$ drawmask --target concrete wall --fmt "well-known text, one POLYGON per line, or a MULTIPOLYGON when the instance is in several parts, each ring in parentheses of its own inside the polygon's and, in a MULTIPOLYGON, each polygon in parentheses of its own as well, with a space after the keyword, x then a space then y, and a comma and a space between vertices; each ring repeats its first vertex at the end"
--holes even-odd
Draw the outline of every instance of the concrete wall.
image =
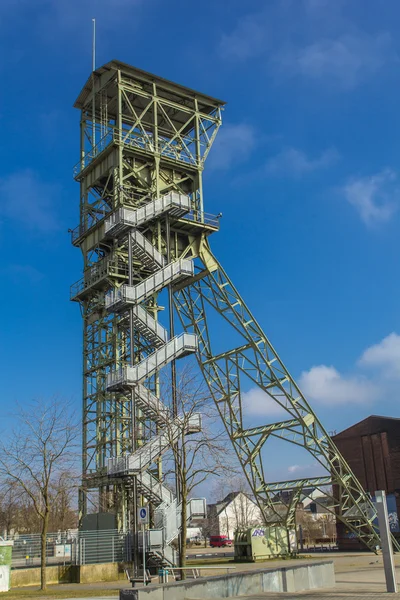
MULTIPOLYGON (((35 585, 40 585, 40 567, 32 567, 34 568, 18 569, 13 569, 11 572, 11 588, 35 585)), ((46 568, 47 579, 47 583, 51 584, 76 582, 76 571, 77 567, 69 565, 65 566, 51 566, 46 568)))
POLYGON ((207 599, 226 598, 248 594, 255 594, 265 592, 293 592, 311 589, 331 587, 335 585, 335 579, 333 561, 319 561, 317 562, 303 562, 298 565, 291 565, 287 567, 262 569, 211 577, 201 578, 196 580, 176 582, 170 584, 149 586, 145 588, 120 590, 120 600, 181 600, 201 598, 207 599))
MULTIPOLYGON (((47 578, 47 583, 51 584, 64 583, 88 583, 106 581, 115 581, 119 579, 125 579, 124 569, 127 565, 116 563, 102 563, 100 564, 95 564, 76 566, 72 565, 60 566, 51 566, 46 568, 47 578)), ((40 584, 40 568, 28 568, 26 569, 13 569, 11 572, 11 584, 12 588, 40 584)))
POLYGON ((104 563, 100 564, 81 565, 78 569, 79 569, 79 579, 78 583, 88 583, 104 581, 114 581, 118 580, 118 563, 104 563))

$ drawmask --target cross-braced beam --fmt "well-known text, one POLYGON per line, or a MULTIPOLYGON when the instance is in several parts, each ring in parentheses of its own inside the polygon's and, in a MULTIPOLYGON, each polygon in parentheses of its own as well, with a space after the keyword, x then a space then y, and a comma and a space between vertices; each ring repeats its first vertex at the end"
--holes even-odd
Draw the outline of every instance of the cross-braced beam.
POLYGON ((295 511, 294 507, 302 494, 306 496, 310 489, 322 489, 331 499, 330 510, 372 551, 380 544, 379 537, 373 522, 376 516, 374 505, 341 455, 263 331, 217 260, 213 257, 213 269, 207 270, 204 265, 210 264, 210 251, 207 247, 200 273, 189 286, 175 292, 175 304, 183 326, 186 330, 195 332, 199 338, 199 363, 256 499, 267 523, 282 523, 289 528, 294 526, 295 511), (276 438, 304 448, 327 474, 323 477, 277 483, 269 483, 264 474, 262 451, 269 438, 276 438), (243 415, 242 388, 244 378, 254 383, 272 400, 286 411, 289 420, 248 429, 243 426, 243 415), (242 336, 243 344, 216 355, 212 352, 208 321, 209 313, 214 310, 242 336), (356 507, 357 519, 349 518, 351 507, 356 507), (286 495, 286 504, 282 499, 282 491, 292 493, 286 495))

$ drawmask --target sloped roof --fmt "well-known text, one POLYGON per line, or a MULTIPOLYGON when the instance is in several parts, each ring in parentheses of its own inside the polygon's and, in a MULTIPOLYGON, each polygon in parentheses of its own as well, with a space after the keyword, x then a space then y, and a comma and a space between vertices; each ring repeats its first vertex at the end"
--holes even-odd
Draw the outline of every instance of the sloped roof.
POLYGON ((191 97, 196 97, 203 105, 203 112, 209 112, 216 106, 225 106, 224 101, 196 91, 191 88, 182 85, 145 71, 123 62, 114 59, 97 68, 89 77, 78 96, 73 107, 81 109, 85 104, 86 100, 91 93, 93 81, 108 72, 121 71, 127 75, 137 78, 143 81, 156 83, 167 90, 191 97))
POLYGON ((392 423, 397 421, 400 422, 400 418, 383 416, 377 415, 371 415, 341 431, 332 437, 333 440, 341 436, 345 436, 349 433, 354 429, 359 427, 365 424, 371 424, 374 420, 382 424, 385 422, 390 422, 392 423))
POLYGON ((217 516, 230 505, 235 499, 235 498, 241 494, 245 495, 250 501, 256 504, 254 500, 250 495, 245 492, 241 491, 234 492, 230 492, 224 499, 219 501, 215 503, 211 503, 207 505, 211 512, 214 507, 217 516))

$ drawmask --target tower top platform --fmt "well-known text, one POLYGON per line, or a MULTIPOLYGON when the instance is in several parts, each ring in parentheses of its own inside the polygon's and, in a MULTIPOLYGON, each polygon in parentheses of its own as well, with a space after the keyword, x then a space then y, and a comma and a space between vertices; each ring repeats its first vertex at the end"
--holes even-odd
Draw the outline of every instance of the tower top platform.
POLYGON ((145 91, 151 92, 154 83, 157 87, 157 94, 167 100, 183 102, 186 100, 192 101, 196 99, 198 103, 198 109, 201 113, 210 114, 217 108, 223 107, 226 103, 223 101, 196 91, 188 87, 173 82, 120 61, 116 60, 112 60, 95 70, 89 77, 76 100, 74 104, 74 108, 83 109, 86 104, 90 102, 92 92, 93 82, 95 82, 95 89, 101 88, 109 82, 110 82, 117 71, 121 72, 122 76, 133 80, 137 86, 145 91))

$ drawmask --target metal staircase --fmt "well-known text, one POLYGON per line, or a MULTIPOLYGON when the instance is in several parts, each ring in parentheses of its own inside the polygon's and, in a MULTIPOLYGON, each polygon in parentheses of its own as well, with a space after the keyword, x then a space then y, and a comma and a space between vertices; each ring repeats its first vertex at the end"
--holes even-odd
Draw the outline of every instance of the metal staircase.
POLYGON ((147 469, 175 443, 178 439, 183 430, 185 434, 196 433, 201 431, 201 414, 191 414, 185 423, 180 416, 171 421, 166 428, 157 435, 153 436, 149 441, 132 454, 128 454, 122 457, 112 458, 108 459, 108 474, 113 475, 121 474, 128 475, 141 473, 147 469))
MULTIPOLYGON (((165 405, 145 384, 170 362, 197 350, 197 335, 185 333, 169 339, 167 331, 150 313, 147 303, 165 288, 194 275, 194 265, 191 259, 182 259, 166 264, 166 259, 138 228, 146 225, 153 219, 158 218, 165 213, 178 218, 190 210, 190 198, 174 192, 134 209, 120 208, 109 216, 105 222, 105 236, 127 237, 133 255, 128 260, 142 265, 140 272, 152 273, 134 285, 125 284, 118 288, 110 290, 105 296, 105 307, 108 312, 128 316, 133 327, 147 342, 151 351, 137 363, 123 364, 107 374, 106 386, 108 391, 133 391, 135 405, 149 419, 160 427, 160 431, 133 452, 107 459, 107 476, 135 480, 138 493, 154 506, 154 528, 147 531, 147 545, 149 556, 155 565, 174 565, 176 561, 175 551, 171 544, 178 536, 181 526, 181 507, 173 493, 148 470, 177 440, 182 433, 186 435, 201 431, 201 414, 193 414, 185 419, 179 416, 173 418, 165 405)), ((205 499, 191 499, 187 506, 187 518, 189 522, 194 516, 206 516, 205 499)), ((133 265, 128 263, 128 272, 133 272, 133 265)))
POLYGON ((122 285, 118 290, 112 290, 106 294, 105 303, 107 310, 118 312, 124 311, 128 308, 130 304, 137 304, 145 300, 166 287, 171 283, 175 283, 185 278, 193 276, 194 272, 194 266, 192 261, 187 259, 181 259, 167 265, 148 277, 148 278, 134 286, 122 285))
POLYGON ((166 329, 159 324, 149 313, 148 311, 139 305, 131 307, 133 322, 135 327, 154 347, 158 348, 162 346, 167 342, 168 336, 166 329))
POLYGON ((153 421, 160 426, 167 424, 171 418, 168 410, 158 397, 153 394, 149 389, 139 383, 135 388, 136 399, 136 403, 139 409, 140 409, 153 421))
POLYGON ((180 358, 196 351, 197 345, 197 336, 193 334, 182 334, 173 338, 156 351, 134 366, 123 366, 117 370, 111 371, 107 376, 107 388, 114 391, 130 386, 134 386, 155 374, 163 367, 176 358, 180 358))
POLYGON ((163 503, 171 504, 174 499, 174 494, 169 488, 164 485, 148 471, 144 471, 144 472, 137 474, 137 479, 139 491, 141 493, 155 505, 159 505, 163 503))
POLYGON ((131 237, 133 249, 137 258, 141 260, 143 266, 152 271, 156 271, 165 265, 165 258, 161 254, 138 230, 134 230, 130 235, 131 237))
POLYGON ((106 219, 105 224, 105 235, 109 237, 118 237, 130 230, 141 226, 159 217, 164 214, 168 214, 177 218, 189 212, 191 208, 190 200, 187 196, 174 192, 170 193, 154 200, 150 200, 138 209, 119 208, 106 219))

